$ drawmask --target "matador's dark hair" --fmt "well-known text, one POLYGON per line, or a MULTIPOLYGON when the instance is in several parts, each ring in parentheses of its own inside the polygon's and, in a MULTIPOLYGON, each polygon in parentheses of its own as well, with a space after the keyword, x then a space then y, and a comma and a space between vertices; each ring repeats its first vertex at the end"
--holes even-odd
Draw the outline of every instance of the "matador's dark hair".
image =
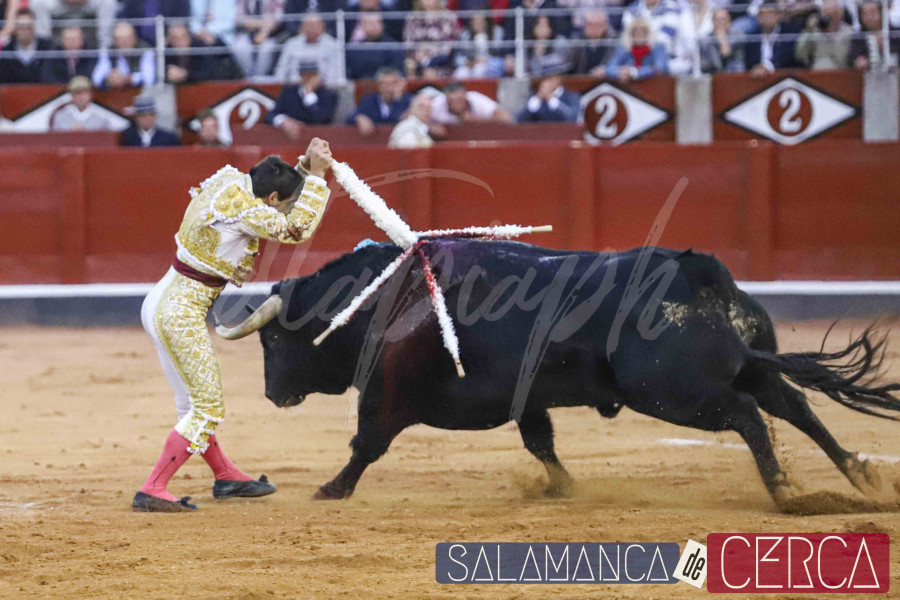
POLYGON ((304 178, 299 172, 277 155, 270 155, 252 167, 249 173, 251 178, 254 195, 259 198, 264 198, 277 191, 279 200, 285 200, 295 196, 304 182, 304 178))

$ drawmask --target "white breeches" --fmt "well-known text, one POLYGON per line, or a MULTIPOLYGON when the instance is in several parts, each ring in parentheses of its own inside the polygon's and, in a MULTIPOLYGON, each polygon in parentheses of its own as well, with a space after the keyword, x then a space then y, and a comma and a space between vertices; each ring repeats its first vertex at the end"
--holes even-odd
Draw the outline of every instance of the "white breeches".
POLYGON ((206 323, 207 312, 223 288, 207 286, 180 274, 171 268, 149 293, 142 306, 141 315, 143 326, 154 342, 165 374, 174 393, 178 419, 175 429, 191 443, 189 450, 195 453, 203 453, 208 445, 208 439, 225 415, 219 364, 212 345, 206 323))

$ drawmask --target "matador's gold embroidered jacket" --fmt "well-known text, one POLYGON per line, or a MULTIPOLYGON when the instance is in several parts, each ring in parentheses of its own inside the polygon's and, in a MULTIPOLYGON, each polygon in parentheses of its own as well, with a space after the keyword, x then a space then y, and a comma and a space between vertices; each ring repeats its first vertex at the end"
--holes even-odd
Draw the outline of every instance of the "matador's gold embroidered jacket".
POLYGON ((292 211, 286 215, 267 205, 253 194, 250 176, 228 165, 203 182, 200 187, 191 189, 192 199, 176 237, 178 259, 201 272, 223 278, 238 286, 242 285, 252 270, 259 247, 260 238, 291 244, 303 242, 311 236, 322 218, 330 193, 324 180, 311 174, 305 174, 305 185, 292 211), (295 237, 290 228, 300 231, 300 237, 295 237))

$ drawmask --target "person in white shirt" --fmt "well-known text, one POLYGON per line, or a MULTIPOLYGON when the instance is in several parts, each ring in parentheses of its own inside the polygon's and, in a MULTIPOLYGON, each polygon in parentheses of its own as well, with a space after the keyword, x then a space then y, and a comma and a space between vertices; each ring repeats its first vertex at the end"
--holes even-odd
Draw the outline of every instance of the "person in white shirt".
POLYGON ((443 94, 436 95, 433 99, 431 109, 431 119, 436 123, 445 125, 463 122, 493 122, 508 123, 512 122, 512 117, 495 101, 481 93, 467 90, 461 82, 451 81, 444 88, 443 94))
POLYGON ((342 78, 341 65, 342 57, 337 40, 326 32, 321 16, 311 12, 304 17, 299 33, 285 43, 282 52, 275 69, 275 79, 285 83, 296 83, 300 81, 300 62, 315 61, 318 65, 320 75, 323 83, 328 86, 339 84, 342 78))
POLYGON ((99 111, 93 103, 92 87, 89 78, 82 76, 75 76, 68 85, 68 91, 71 97, 71 102, 64 105, 58 109, 51 118, 50 131, 107 131, 113 128, 109 119, 99 111))
POLYGON ((388 144, 389 148, 425 148, 430 147, 435 143, 429 133, 429 125, 432 115, 432 98, 426 93, 419 93, 414 98, 410 106, 409 116, 399 122, 391 133, 388 144))

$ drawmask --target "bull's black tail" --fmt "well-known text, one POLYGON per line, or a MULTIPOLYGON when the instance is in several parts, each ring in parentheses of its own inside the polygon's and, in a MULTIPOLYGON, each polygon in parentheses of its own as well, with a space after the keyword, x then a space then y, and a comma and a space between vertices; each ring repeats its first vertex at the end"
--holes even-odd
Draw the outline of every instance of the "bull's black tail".
POLYGON ((900 383, 879 384, 875 381, 879 375, 886 348, 884 337, 874 337, 872 329, 868 328, 844 349, 834 353, 816 352, 775 354, 749 349, 750 361, 765 367, 774 368, 800 387, 821 392, 842 405, 863 413, 900 421, 892 412, 900 413, 900 401, 892 392, 900 391, 900 383))

